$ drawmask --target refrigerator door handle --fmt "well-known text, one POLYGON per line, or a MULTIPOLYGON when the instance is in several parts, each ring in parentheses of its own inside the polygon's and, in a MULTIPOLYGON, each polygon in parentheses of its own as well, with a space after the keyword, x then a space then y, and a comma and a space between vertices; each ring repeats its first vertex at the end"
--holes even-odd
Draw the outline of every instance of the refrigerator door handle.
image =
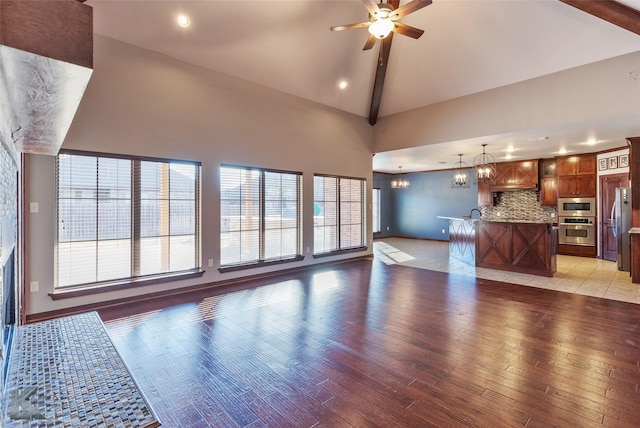
POLYGON ((617 237, 617 222, 615 216, 615 211, 616 203, 614 200, 611 211, 611 218, 610 216, 612 232, 614 237, 617 237))

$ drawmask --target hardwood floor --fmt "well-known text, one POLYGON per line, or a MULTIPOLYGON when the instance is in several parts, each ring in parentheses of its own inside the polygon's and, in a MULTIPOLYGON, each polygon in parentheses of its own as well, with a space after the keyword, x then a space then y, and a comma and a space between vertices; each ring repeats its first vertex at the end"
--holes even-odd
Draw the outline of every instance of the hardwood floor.
POLYGON ((137 306, 100 310, 108 332, 165 427, 342 427, 346 426, 369 427, 598 427, 636 427, 640 418, 640 312, 639 305, 397 265, 361 260, 298 274, 272 277, 223 295, 201 294, 137 306))

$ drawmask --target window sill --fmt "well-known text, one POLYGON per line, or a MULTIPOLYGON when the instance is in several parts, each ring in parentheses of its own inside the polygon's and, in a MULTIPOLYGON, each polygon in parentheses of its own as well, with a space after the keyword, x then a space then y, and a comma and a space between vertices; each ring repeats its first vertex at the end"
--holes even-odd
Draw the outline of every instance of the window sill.
POLYGON ((268 261, 264 261, 241 264, 221 267, 217 270, 221 273, 231 272, 260 267, 275 265, 285 263, 300 261, 304 259, 304 255, 298 255, 291 258, 283 259, 268 261))
POLYGON ((59 289, 49 294, 52 300, 58 300, 83 296, 98 294, 106 292, 135 288, 142 286, 151 285, 179 280, 189 279, 202 277, 205 271, 199 268, 197 269, 171 273, 132 278, 124 280, 90 284, 79 286, 72 286, 59 289))
POLYGON ((334 256, 344 254, 366 251, 369 248, 366 246, 361 246, 363 247, 358 247, 340 250, 337 250, 325 253, 315 254, 312 256, 315 258, 320 258, 334 256))

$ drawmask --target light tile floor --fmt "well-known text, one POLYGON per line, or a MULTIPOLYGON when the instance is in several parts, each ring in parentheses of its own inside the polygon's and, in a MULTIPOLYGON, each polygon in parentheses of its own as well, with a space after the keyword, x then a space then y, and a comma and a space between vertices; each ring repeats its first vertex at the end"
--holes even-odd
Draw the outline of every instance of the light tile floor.
POLYGON ((386 264, 397 264, 420 268, 512 283, 560 291, 640 304, 640 284, 632 284, 629 272, 618 271, 615 262, 600 259, 559 255, 557 257, 557 271, 552 278, 476 267, 449 256, 448 242, 397 238, 387 238, 374 241, 374 255, 386 264))

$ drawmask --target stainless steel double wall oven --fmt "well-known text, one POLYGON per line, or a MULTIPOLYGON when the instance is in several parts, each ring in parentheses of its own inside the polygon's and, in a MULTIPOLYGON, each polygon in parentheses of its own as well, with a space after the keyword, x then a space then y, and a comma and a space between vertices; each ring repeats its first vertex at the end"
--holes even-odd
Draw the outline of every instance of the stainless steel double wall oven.
POLYGON ((595 246, 595 238, 596 230, 595 226, 596 210, 596 203, 595 198, 558 198, 558 205, 559 231, 559 243, 572 245, 595 246))

